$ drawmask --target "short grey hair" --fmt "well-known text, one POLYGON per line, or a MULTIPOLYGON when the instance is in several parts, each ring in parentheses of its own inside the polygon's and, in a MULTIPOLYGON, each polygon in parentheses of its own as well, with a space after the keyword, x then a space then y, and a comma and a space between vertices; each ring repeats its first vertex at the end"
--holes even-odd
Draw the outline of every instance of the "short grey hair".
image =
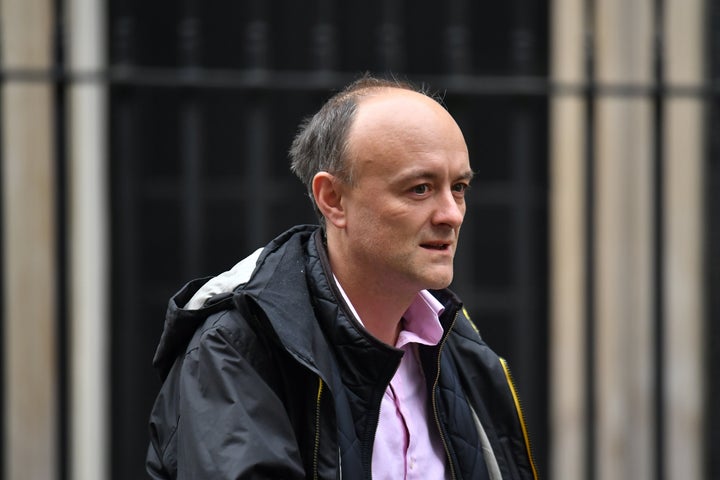
POLYGON ((348 141, 348 134, 356 113, 358 104, 362 97, 379 90, 392 88, 410 90, 426 95, 426 90, 416 88, 410 83, 394 79, 390 80, 366 75, 353 82, 330 98, 317 113, 303 121, 289 151, 292 172, 296 174, 306 187, 314 209, 323 228, 325 220, 316 203, 312 191, 312 182, 315 175, 319 172, 325 171, 333 175, 343 182, 352 185, 353 179, 352 163, 347 159, 348 141))

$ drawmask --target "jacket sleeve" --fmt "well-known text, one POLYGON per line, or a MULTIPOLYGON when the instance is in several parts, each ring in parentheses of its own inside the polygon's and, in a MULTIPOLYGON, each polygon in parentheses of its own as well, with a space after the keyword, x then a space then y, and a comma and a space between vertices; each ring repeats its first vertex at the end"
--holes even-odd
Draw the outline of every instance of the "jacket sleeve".
POLYGON ((253 342, 254 338, 233 338, 233 332, 218 324, 200 334, 198 344, 187 352, 177 378, 177 429, 168 447, 175 452, 175 459, 178 479, 262 479, 272 478, 295 479, 306 478, 295 435, 282 401, 257 370, 258 342, 253 342))

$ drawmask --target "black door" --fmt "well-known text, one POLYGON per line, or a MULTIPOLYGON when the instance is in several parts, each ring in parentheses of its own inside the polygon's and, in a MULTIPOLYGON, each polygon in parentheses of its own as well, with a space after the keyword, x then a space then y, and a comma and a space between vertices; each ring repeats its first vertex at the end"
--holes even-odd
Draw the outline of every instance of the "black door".
POLYGON ((453 287, 463 298, 486 340, 511 363, 526 410, 541 475, 545 472, 547 436, 547 287, 548 90, 543 87, 548 65, 548 2, 530 0, 501 2, 447 1, 267 1, 205 2, 186 0, 174 3, 119 0, 109 2, 112 220, 112 472, 115 479, 143 478, 149 411, 160 384, 150 364, 162 327, 167 299, 189 279, 221 272, 293 224, 315 222, 302 185, 290 174, 286 153, 300 120, 315 111, 332 92, 366 71, 426 84, 442 95, 465 134, 477 175, 469 198, 453 287))

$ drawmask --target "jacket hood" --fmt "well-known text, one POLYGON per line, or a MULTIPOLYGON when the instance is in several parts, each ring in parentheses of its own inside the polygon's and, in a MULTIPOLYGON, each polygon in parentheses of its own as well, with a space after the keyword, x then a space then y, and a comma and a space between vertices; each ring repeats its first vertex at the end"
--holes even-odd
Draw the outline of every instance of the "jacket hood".
POLYGON ((251 280, 259 264, 266 259, 268 253, 272 253, 293 234, 304 231, 311 231, 317 228, 313 226, 300 226, 292 229, 273 240, 265 248, 260 248, 228 270, 214 277, 204 277, 193 280, 184 285, 168 302, 163 331, 152 364, 157 369, 162 381, 166 378, 175 360, 184 350, 197 330, 212 314, 232 307, 232 294, 237 288, 246 284, 251 280))

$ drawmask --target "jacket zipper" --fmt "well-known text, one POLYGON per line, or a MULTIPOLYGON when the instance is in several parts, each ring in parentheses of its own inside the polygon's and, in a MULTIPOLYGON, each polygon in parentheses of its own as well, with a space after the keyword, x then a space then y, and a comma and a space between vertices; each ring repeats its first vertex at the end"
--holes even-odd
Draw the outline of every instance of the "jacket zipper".
POLYGON ((534 480, 538 480, 538 476, 532 452, 532 449, 522 407, 521 402, 516 390, 513 378, 508 365, 505 359, 500 358, 500 362, 502 366, 504 373, 513 398, 520 423, 529 461, 532 471, 534 480))
POLYGON ((313 454, 313 479, 318 480, 319 457, 320 437, 320 423, 321 403, 321 399, 323 391, 323 386, 324 384, 322 379, 318 377, 318 387, 316 399, 315 420, 315 438, 313 454))
MULTIPOLYGON (((438 386, 440 373, 440 364, 441 352, 450 333, 447 333, 443 338, 438 350, 436 370, 436 374, 432 390, 432 405, 434 418, 439 431, 441 440, 445 450, 452 480, 456 480, 456 475, 455 470, 447 441, 445 437, 444 431, 440 423, 437 402, 437 398, 436 391, 438 386)), ((455 314, 453 320, 448 329, 448 332, 452 329, 459 315, 459 309, 455 314)))

